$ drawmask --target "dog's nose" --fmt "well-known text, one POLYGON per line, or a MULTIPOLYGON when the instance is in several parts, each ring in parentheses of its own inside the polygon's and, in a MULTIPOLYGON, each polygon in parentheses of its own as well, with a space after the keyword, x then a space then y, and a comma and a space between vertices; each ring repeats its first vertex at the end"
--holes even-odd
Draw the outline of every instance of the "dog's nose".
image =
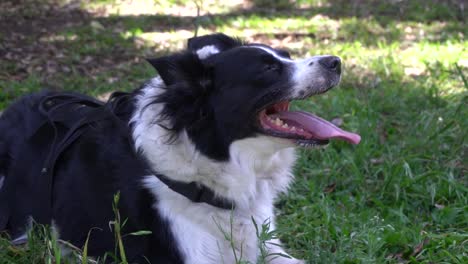
POLYGON ((331 71, 337 72, 339 75, 341 72, 341 60, 339 57, 335 56, 324 56, 324 57, 319 59, 318 62, 321 66, 331 71))

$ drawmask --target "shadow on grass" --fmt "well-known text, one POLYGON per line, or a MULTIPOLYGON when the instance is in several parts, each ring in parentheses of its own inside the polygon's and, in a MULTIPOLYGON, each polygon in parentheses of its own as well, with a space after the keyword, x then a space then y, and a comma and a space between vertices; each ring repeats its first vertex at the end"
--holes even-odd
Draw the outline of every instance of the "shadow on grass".
MULTIPOLYGON (((64 83, 70 88, 89 85, 91 90, 96 83, 104 81, 109 85, 134 74, 129 68, 137 66, 141 68, 143 58, 168 52, 167 48, 155 44, 141 43, 137 35, 146 32, 164 32, 181 31, 194 32, 196 20, 202 26, 213 31, 223 28, 236 28, 238 20, 270 20, 276 28, 274 19, 297 19, 301 21, 307 21, 318 15, 325 16, 335 19, 350 18, 341 22, 338 31, 332 41, 344 43, 357 41, 364 45, 377 46, 382 42, 387 43, 400 41, 406 37, 405 28, 394 26, 397 21, 409 21, 429 24, 435 22, 443 24, 439 27, 429 28, 425 36, 433 36, 422 40, 430 42, 439 42, 449 40, 460 40, 466 34, 465 17, 460 15, 460 6, 462 1, 405 1, 401 2, 357 0, 353 1, 335 0, 325 1, 326 5, 282 10, 260 8, 254 4, 251 8, 235 10, 225 14, 210 14, 199 17, 189 16, 153 15, 96 17, 78 5, 81 1, 72 1, 66 5, 61 5, 59 0, 9 0, 0 2, 0 80, 5 83, 24 80, 30 76, 35 76, 48 86, 63 87, 64 83), (84 83, 83 79, 95 80, 84 83), (75 83, 66 82, 73 79, 75 83)), ((261 40, 286 39, 321 41, 330 38, 333 29, 318 32, 315 26, 296 32, 287 29, 270 31, 262 28, 262 23, 253 25, 255 32, 253 38, 261 40)), ((18 93, 7 87, 2 89, 7 95, 1 99, 5 101, 16 97, 18 93)), ((141 70, 138 79, 149 70, 141 70)), ((249 23, 239 29, 249 29, 249 23)))
POLYGON ((311 14, 321 14, 336 19, 353 17, 360 18, 375 18, 381 25, 385 25, 392 21, 407 21, 426 23, 437 21, 443 21, 447 22, 452 21, 457 22, 466 21, 466 17, 464 13, 467 4, 462 0, 435 0, 395 1, 367 0, 335 0, 313 1, 298 1, 299 4, 285 5, 283 0, 278 1, 252 0, 252 10, 248 11, 261 15, 271 15, 288 17, 292 14, 307 16, 311 14), (300 3, 305 4, 305 8, 297 8, 300 3), (321 3, 313 5, 314 2, 321 3))

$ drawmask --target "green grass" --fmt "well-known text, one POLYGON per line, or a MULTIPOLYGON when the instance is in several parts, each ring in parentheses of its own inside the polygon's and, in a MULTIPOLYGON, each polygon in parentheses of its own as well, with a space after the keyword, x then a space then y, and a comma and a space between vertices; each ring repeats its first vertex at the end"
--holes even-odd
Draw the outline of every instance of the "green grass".
MULTIPOLYGON (((326 94, 295 103, 295 107, 314 112, 327 119, 340 118, 344 128, 361 133, 362 142, 356 146, 334 141, 324 150, 302 150, 295 170, 297 178, 289 193, 278 201, 278 234, 294 256, 306 259, 310 263, 468 263, 468 172, 467 156, 468 110, 467 106, 468 51, 466 19, 461 14, 460 1, 404 1, 394 5, 392 1, 330 1, 299 1, 303 8, 275 11, 263 7, 260 0, 256 9, 241 12, 237 7, 223 7, 200 19, 200 34, 218 31, 236 35, 248 40, 289 48, 295 58, 317 54, 336 54, 344 59, 344 72, 341 85, 326 94)), ((91 16, 80 25, 65 26, 53 31, 43 41, 56 47, 65 55, 55 60, 61 65, 69 67, 68 73, 60 69, 53 74, 33 69, 22 75, 17 63, 7 60, 0 63, 0 109, 4 108, 21 95, 47 87, 79 91, 96 96, 110 91, 133 89, 155 73, 142 59, 147 56, 157 56, 183 47, 185 39, 192 34, 194 27, 191 19, 165 13, 154 15, 121 15, 114 11, 120 6, 114 1, 98 1, 92 8, 112 6, 107 17, 91 16)), ((14 247, 5 239, 0 239, 0 263, 41 263, 49 259, 54 262, 53 238, 30 240, 28 248, 14 247)), ((177 5, 177 1, 164 1, 165 5, 177 5)), ((25 36, 25 41, 34 42, 33 37, 25 36)))
POLYGON ((466 103, 466 93, 442 97, 426 85, 428 80, 421 80, 400 85, 391 80, 383 79, 376 87, 364 89, 342 89, 316 99, 312 102, 305 102, 301 105, 331 119, 336 116, 342 117, 346 128, 360 132, 363 141, 356 147, 336 142, 324 150, 315 152, 303 151, 296 172, 299 176, 290 195, 281 202, 280 222, 289 227, 284 240, 312 263, 398 263, 396 256, 413 263, 466 263, 467 259, 467 179, 463 176, 466 172, 466 136, 468 125, 466 103), (416 249, 422 241, 427 241, 419 253, 416 249))

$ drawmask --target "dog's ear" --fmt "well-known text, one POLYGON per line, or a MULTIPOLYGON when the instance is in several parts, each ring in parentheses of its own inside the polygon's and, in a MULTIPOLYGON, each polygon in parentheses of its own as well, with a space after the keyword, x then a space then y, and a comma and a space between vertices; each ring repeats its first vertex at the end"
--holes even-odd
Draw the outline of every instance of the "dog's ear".
POLYGON ((218 34, 214 34, 197 37, 190 38, 188 41, 188 50, 197 55, 199 59, 203 60, 211 56, 220 52, 225 51, 234 47, 242 45, 242 43, 237 39, 232 38, 226 35, 221 33, 216 33, 218 34))
POLYGON ((179 82, 193 82, 199 80, 203 77, 205 71, 204 66, 196 56, 196 55, 189 53, 182 53, 163 57, 146 59, 154 68, 155 68, 166 85, 169 86, 179 82))

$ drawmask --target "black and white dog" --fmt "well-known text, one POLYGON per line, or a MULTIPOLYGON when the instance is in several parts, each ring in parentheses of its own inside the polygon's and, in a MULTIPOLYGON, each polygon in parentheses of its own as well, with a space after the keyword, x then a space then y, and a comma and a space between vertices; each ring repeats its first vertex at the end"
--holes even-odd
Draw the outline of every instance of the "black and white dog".
MULTIPOLYGON (((23 237, 32 221, 53 226, 61 238, 82 248, 91 230, 88 247, 89 254, 99 256, 114 249, 115 239, 109 224, 115 217, 112 207, 113 195, 120 193, 119 211, 122 220, 127 219, 122 234, 145 230, 151 231, 150 235, 124 236, 123 240, 128 260, 138 263, 182 263, 205 264, 236 263, 236 258, 255 263, 260 255, 254 221, 259 224, 269 221, 273 229, 275 224, 273 203, 280 192, 286 191, 293 178, 291 171, 296 158, 294 151, 296 146, 310 147, 327 144, 330 138, 340 138, 356 145, 360 139, 359 135, 344 131, 326 121, 306 112, 288 110, 290 101, 323 93, 339 83, 341 71, 340 58, 333 56, 319 56, 293 61, 287 52, 259 44, 246 44, 222 34, 215 34, 189 39, 187 50, 169 56, 148 60, 160 74, 133 92, 115 94, 106 104, 74 93, 45 92, 23 97, 4 112, 0 119, 0 231, 5 230, 13 240, 23 237)), ((303 261, 287 257, 279 241, 268 243, 269 263, 303 263, 303 261)))

